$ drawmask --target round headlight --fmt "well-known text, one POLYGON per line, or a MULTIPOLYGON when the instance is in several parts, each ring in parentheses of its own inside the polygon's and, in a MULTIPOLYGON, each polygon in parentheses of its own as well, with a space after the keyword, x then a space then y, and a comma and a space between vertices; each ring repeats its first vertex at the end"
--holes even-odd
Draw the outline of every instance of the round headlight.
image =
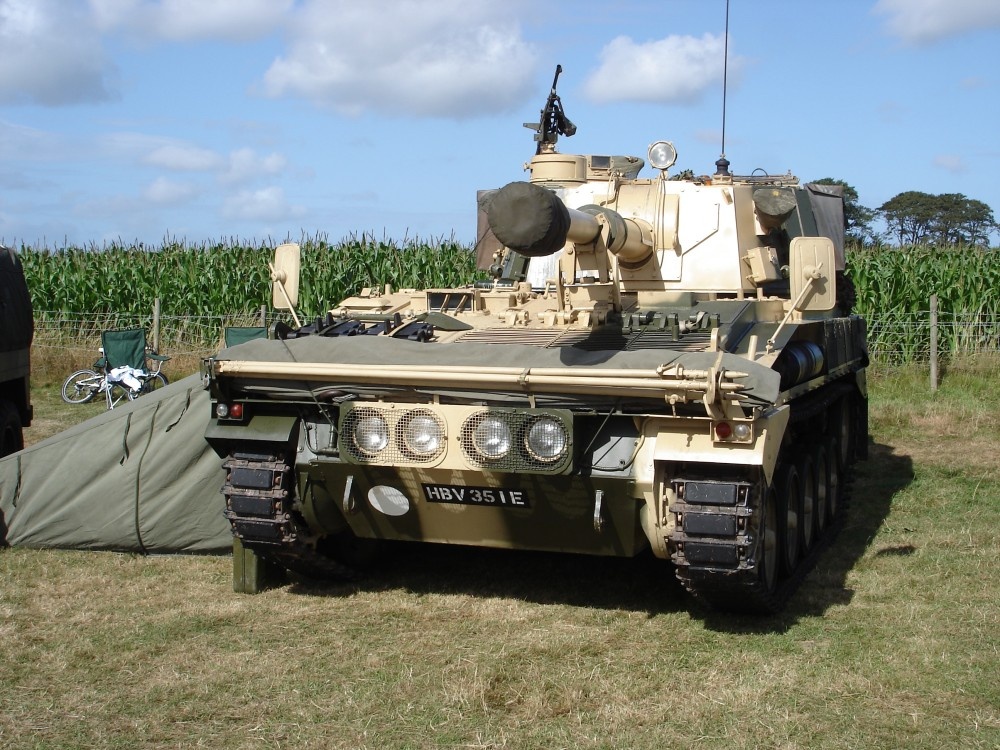
POLYGON ((408 418, 403 426, 403 443, 408 451, 417 456, 430 456, 436 454, 442 446, 444 431, 442 426, 436 418, 430 414, 417 412, 408 418))
POLYGON ((389 431, 388 426, 384 418, 377 414, 367 414, 358 419, 353 430, 353 437, 355 444, 360 451, 368 455, 374 455, 386 448, 389 442, 389 431))
POLYGON ((499 418, 490 416, 483 419, 474 429, 472 435, 473 444, 476 450, 487 459, 496 460, 504 457, 509 453, 511 446, 511 431, 507 424, 499 418))
POLYGON ((658 141, 650 145, 648 152, 649 162, 652 167, 659 170, 666 170, 676 162, 677 154, 673 144, 668 141, 658 141))
POLYGON ((540 461, 550 463, 560 458, 565 452, 568 440, 568 436, 562 423, 555 419, 548 417, 541 417, 533 422, 528 429, 525 436, 525 446, 532 457, 540 461))

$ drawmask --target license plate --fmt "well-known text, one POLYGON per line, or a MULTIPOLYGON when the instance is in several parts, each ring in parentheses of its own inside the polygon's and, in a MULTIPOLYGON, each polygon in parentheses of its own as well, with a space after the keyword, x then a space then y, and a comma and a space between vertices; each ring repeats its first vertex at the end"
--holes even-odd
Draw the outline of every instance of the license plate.
POLYGON ((529 498, 524 491, 505 488, 464 486, 433 484, 422 484, 424 498, 427 502, 497 507, 525 508, 530 507, 529 498))

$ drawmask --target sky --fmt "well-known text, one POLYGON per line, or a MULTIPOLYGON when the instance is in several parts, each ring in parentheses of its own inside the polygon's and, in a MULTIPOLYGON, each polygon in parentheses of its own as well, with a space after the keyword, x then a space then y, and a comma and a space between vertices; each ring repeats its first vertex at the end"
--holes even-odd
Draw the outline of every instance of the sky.
POLYGON ((728 69, 724 146, 734 174, 793 174, 805 181, 831 177, 855 186, 861 204, 874 209, 901 192, 960 193, 989 205, 1000 219, 1000 2, 996 0, 730 0, 727 65, 724 0, 231 0, 0 0, 0 243, 40 247, 99 246, 109 242, 276 242, 321 236, 333 242, 363 234, 396 241, 475 240, 476 191, 527 178, 524 165, 534 153, 533 133, 522 125, 538 119, 558 63, 564 68, 557 87, 566 114, 579 130, 557 144, 562 153, 645 156, 651 142, 670 139, 680 154, 675 169, 710 175, 723 147, 723 70, 728 69))

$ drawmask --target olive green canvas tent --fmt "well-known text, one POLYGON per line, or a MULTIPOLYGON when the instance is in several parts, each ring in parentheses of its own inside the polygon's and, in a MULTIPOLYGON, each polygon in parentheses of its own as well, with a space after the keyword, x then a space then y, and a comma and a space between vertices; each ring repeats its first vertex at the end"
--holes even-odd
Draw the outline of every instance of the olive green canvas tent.
POLYGON ((12 546, 130 551, 149 553, 224 553, 232 550, 232 536, 228 521, 223 517, 224 503, 220 490, 225 478, 220 460, 203 438, 210 415, 210 402, 199 375, 194 375, 89 420, 0 461, 0 540, 12 546))

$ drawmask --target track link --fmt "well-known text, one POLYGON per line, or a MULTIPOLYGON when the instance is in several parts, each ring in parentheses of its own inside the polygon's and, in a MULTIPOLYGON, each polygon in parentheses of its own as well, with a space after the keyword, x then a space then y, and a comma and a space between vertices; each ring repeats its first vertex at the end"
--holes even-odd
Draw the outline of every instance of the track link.
POLYGON ((825 530, 806 556, 802 558, 791 573, 778 581, 777 585, 772 588, 768 587, 761 578, 757 565, 740 570, 702 565, 688 564, 677 567, 677 577, 688 592, 715 610, 739 613, 771 615, 782 610, 790 597, 797 589, 827 548, 832 544, 843 524, 846 505, 846 493, 842 493, 837 517, 825 530))
POLYGON ((226 501, 225 515, 230 522, 234 536, 240 539, 243 545, 262 557, 284 568, 308 577, 329 580, 356 580, 361 576, 359 571, 320 552, 317 547, 317 537, 310 533, 295 507, 294 492, 295 483, 292 463, 287 457, 293 453, 289 446, 275 446, 253 451, 232 451, 224 463, 226 478, 222 491, 226 501))

